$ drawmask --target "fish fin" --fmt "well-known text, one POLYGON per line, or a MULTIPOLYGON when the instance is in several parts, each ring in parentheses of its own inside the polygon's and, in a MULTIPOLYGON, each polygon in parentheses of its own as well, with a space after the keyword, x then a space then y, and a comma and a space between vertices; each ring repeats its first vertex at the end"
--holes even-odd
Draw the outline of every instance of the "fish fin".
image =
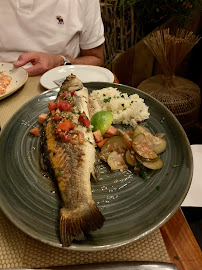
POLYGON ((93 170, 91 174, 92 178, 90 178, 94 180, 94 182, 97 182, 99 180, 100 176, 100 170, 99 166, 94 166, 93 170))
POLYGON ((103 225, 105 220, 102 214, 99 210, 95 202, 92 200, 90 204, 91 205, 87 205, 86 209, 82 208, 83 209, 79 208, 73 211, 63 207, 60 212, 60 237, 62 245, 62 246, 66 247, 70 246, 73 240, 80 240, 84 238, 85 234, 91 231, 95 231, 97 229, 101 228, 103 225))
POLYGON ((95 160, 93 170, 91 174, 93 178, 93 179, 96 183, 99 179, 100 177, 100 164, 101 166, 100 157, 99 159, 97 152, 95 155, 95 160))

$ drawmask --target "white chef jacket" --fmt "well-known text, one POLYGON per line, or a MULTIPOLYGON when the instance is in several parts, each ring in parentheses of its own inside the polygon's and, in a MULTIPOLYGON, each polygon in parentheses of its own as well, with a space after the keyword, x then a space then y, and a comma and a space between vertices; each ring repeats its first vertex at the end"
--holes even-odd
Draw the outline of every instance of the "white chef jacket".
POLYGON ((36 51, 67 56, 75 58, 79 55, 80 49, 89 49, 94 48, 100 45, 104 42, 104 29, 101 17, 99 0, 0 0, 0 23, 1 27, 0 34, 0 61, 12 62, 16 60, 20 54, 29 51, 36 51))

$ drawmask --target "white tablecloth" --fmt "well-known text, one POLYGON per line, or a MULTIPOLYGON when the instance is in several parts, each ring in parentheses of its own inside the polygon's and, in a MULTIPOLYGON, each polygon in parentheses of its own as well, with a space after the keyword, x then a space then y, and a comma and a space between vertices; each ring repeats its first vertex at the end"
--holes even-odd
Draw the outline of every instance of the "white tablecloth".
POLYGON ((182 204, 182 206, 198 207, 202 207, 202 145, 191 145, 191 147, 193 155, 193 177, 192 181, 191 186, 185 199, 182 204))

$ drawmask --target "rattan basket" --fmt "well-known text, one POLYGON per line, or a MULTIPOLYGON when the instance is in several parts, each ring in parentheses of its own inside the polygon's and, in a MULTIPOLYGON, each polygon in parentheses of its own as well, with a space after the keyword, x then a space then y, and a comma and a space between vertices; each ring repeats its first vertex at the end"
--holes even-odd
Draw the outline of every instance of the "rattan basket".
POLYGON ((151 50, 161 66, 163 74, 150 77, 139 84, 137 88, 149 94, 157 99, 165 105, 178 119, 184 128, 186 129, 193 125, 199 119, 200 103, 201 105, 200 89, 198 85, 187 79, 175 75, 175 69, 181 62, 194 45, 198 42, 200 38, 195 36, 192 32, 185 32, 185 30, 178 30, 176 35, 169 35, 169 28, 155 32, 144 41, 151 50))

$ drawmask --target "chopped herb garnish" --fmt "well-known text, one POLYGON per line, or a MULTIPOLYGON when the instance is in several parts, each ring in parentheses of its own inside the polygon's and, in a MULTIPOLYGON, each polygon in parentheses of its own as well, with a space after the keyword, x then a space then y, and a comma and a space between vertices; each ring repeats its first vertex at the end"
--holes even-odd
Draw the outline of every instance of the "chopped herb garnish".
POLYGON ((58 172, 56 176, 62 176, 63 173, 61 171, 59 172, 58 172))
POLYGON ((111 98, 110 96, 109 98, 105 99, 104 100, 105 103, 110 102, 111 98))
POLYGON ((131 101, 132 104, 134 101, 131 101))
POLYGON ((121 95, 122 98, 125 98, 124 95, 121 95))
POLYGON ((151 126, 147 123, 146 122, 144 126, 149 129, 150 127, 151 126))
POLYGON ((143 164, 139 161, 138 161, 135 166, 138 167, 143 164))
POLYGON ((126 108, 125 108, 122 110, 126 110, 126 108))
POLYGON ((121 104, 123 108, 125 105, 125 104, 121 104))
POLYGON ((138 175, 142 178, 145 179, 149 178, 148 174, 144 171, 140 171, 142 170, 138 171, 138 175))
POLYGON ((88 137, 87 140, 90 144, 93 144, 88 137))
POLYGON ((103 96, 106 96, 106 94, 103 94, 103 96))
POLYGON ((162 124, 164 122, 165 118, 164 116, 160 121, 162 124))
POLYGON ((160 190, 160 186, 158 186, 160 185, 156 186, 156 190, 160 190))
POLYGON ((178 167, 178 164, 177 163, 173 163, 172 167, 173 165, 173 169, 174 168, 178 167))

